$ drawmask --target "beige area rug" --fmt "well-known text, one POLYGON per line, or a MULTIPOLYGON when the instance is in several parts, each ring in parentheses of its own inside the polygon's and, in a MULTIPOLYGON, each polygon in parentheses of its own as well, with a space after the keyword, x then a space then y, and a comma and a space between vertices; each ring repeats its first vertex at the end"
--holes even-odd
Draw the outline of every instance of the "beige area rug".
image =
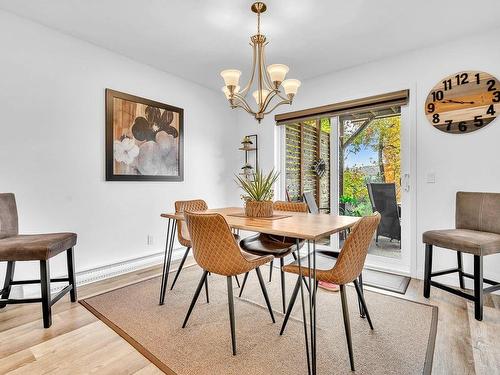
MULTIPOLYGON (((254 271, 249 277, 242 298, 236 298, 239 291, 234 281, 237 352, 237 356, 232 356, 225 277, 209 275, 210 303, 206 304, 204 289, 185 329, 180 328, 202 272, 198 265, 183 269, 174 291, 168 290, 164 306, 158 306, 160 276, 85 299, 81 303, 114 330, 163 371, 169 374, 307 374, 300 294, 283 336, 279 336, 282 320, 279 276, 266 284, 275 313, 276 324, 272 323, 254 271)), ((356 374, 429 374, 432 366, 437 320, 437 307, 430 306, 372 292, 366 291, 366 299, 376 330, 371 331, 366 320, 360 318, 354 288, 348 287, 348 295, 354 351, 356 374)), ((350 370, 339 294, 319 290, 318 295, 317 330, 318 374, 350 374, 350 370)), ((295 275, 287 275, 287 297, 291 294, 296 279, 295 275)))

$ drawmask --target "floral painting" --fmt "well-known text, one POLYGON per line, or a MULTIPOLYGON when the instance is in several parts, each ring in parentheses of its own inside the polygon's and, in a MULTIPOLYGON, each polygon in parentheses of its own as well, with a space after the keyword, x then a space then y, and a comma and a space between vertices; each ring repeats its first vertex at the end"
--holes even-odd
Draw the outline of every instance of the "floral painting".
POLYGON ((181 181, 183 174, 182 156, 183 138, 183 109, 107 89, 106 94, 106 174, 107 180, 150 180, 181 181))

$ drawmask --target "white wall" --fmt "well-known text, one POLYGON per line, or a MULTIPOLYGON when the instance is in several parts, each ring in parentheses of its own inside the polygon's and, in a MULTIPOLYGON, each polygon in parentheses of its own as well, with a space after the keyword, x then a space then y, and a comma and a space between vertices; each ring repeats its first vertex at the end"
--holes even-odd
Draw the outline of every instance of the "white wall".
MULTIPOLYGON (((82 270, 162 251, 165 225, 159 217, 160 212, 171 209, 175 199, 203 197, 212 207, 239 203, 239 192, 231 181, 243 159, 243 153, 237 151, 238 142, 244 134, 259 133, 260 164, 265 170, 274 167, 275 125, 271 114, 260 125, 243 111, 231 111, 220 92, 213 91, 7 13, 0 12, 0 105, 2 116, 0 123, 0 191, 17 193, 21 232, 28 233, 55 231, 75 231, 80 235, 76 254, 77 269, 82 270), (185 182, 104 182, 104 91, 107 87, 181 107, 185 109, 185 182), (146 246, 147 234, 154 235, 154 246, 146 246)), ((378 61, 305 81, 292 108, 282 107, 281 112, 306 108, 382 93, 405 87, 411 89, 411 120, 408 126, 416 126, 416 220, 414 242, 418 256, 417 268, 421 276, 423 268, 421 233, 427 229, 452 227, 454 220, 454 195, 457 190, 500 191, 500 119, 477 132, 456 136, 434 130, 425 118, 423 106, 427 93, 442 77, 461 70, 471 69, 484 70, 500 78, 500 49, 498 45, 500 30, 378 61), (425 174, 436 172, 437 184, 425 184, 425 174)), ((485 274, 499 279, 500 258, 496 255, 485 258, 485 274)), ((450 267, 456 259, 451 252, 439 251, 435 267, 450 267)), ((18 277, 36 275, 36 264, 18 266, 18 277)), ((52 265, 54 274, 64 274, 64 261, 60 256, 52 265)), ((465 265, 470 269, 471 263, 468 258, 465 265)))
MULTIPOLYGON (((419 276, 423 276, 423 248, 420 235, 426 230, 453 227, 455 192, 459 190, 500 192, 500 119, 478 131, 461 135, 449 135, 434 129, 428 122, 424 113, 424 104, 427 94, 441 78, 462 70, 483 70, 500 78, 500 49, 499 45, 500 29, 442 45, 419 50, 304 81, 292 108, 282 107, 281 112, 303 109, 382 93, 407 88, 411 89, 410 112, 413 116, 408 126, 416 126, 416 170, 413 177, 416 182, 416 223, 413 240, 417 257, 416 267, 419 276), (428 172, 436 172, 436 184, 426 184, 425 177, 428 172)), ((241 134, 258 132, 261 149, 261 166, 270 169, 273 165, 275 135, 274 116, 269 116, 259 125, 245 113, 240 113, 237 118, 241 134)), ((485 274, 500 280, 500 255, 485 257, 485 274)), ((455 253, 443 250, 436 250, 435 268, 455 266, 455 253)), ((472 272, 472 260, 467 256, 465 266, 472 272)))
MULTIPOLYGON (((172 210, 174 199, 205 198, 211 207, 227 205, 227 190, 231 186, 233 167, 227 157, 226 147, 238 147, 236 136, 232 136, 236 115, 228 109, 223 95, 113 53, 4 12, 0 12, 0 183, 0 192, 16 192, 20 222, 20 230, 24 233, 71 231, 78 233, 78 244, 76 250, 76 267, 78 271, 158 252, 164 248, 165 221, 159 217, 161 212, 172 210), (185 149, 184 182, 105 182, 105 88, 110 88, 184 108, 185 149), (154 245, 147 246, 147 234, 154 235, 154 245)), ((18 264, 16 277, 37 276, 37 264, 18 264)), ((65 274, 64 257, 60 256, 52 263, 53 274, 65 274)), ((5 265, 1 264, 0 275, 2 282, 5 265)))

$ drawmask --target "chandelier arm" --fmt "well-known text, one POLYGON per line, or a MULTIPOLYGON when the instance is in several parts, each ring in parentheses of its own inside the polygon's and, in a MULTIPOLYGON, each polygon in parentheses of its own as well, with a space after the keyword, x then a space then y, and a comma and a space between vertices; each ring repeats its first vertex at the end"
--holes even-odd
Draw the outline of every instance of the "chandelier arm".
POLYGON ((247 84, 244 88, 244 89, 240 91, 240 94, 243 96, 241 97, 245 97, 252 84, 254 80, 255 75, 256 63, 256 48, 255 43, 250 43, 250 44, 252 47, 253 52, 252 67, 252 74, 247 84))
POLYGON ((292 101, 287 99, 277 103, 277 104, 268 111, 263 114, 266 115, 270 113, 276 109, 278 107, 285 104, 291 104, 292 102, 292 101))
POLYGON ((263 104, 259 112, 265 112, 267 108, 272 100, 277 94, 277 91, 275 90, 271 90, 263 102, 263 104))
POLYGON ((278 90, 277 89, 277 94, 281 99, 285 101, 289 100, 289 98, 282 96, 281 92, 278 90))
POLYGON ((267 68, 265 54, 265 47, 268 43, 267 41, 264 45, 263 43, 262 49, 261 62, 263 66, 264 76, 264 81, 267 87, 267 89, 271 90, 275 90, 274 86, 269 75, 267 71, 267 68))
POLYGON ((256 115, 256 113, 252 111, 250 107, 248 107, 248 105, 244 106, 246 105, 242 105, 239 103, 243 103, 245 104, 247 103, 241 102, 237 103, 236 103, 235 107, 238 107, 243 109, 248 113, 254 116, 256 115))
POLYGON ((235 93, 234 96, 234 97, 239 100, 235 102, 235 105, 246 110, 246 111, 250 113, 255 114, 255 113, 251 108, 250 106, 246 101, 241 95, 235 93))

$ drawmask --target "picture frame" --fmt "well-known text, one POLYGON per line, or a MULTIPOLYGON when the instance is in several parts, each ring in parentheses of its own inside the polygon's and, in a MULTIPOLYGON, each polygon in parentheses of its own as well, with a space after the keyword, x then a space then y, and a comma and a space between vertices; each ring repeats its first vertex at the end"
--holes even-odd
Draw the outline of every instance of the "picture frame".
POLYGON ((184 171, 184 110, 181 108, 140 97, 117 91, 107 88, 105 104, 106 112, 105 158, 106 162, 106 181, 183 181, 184 171))

